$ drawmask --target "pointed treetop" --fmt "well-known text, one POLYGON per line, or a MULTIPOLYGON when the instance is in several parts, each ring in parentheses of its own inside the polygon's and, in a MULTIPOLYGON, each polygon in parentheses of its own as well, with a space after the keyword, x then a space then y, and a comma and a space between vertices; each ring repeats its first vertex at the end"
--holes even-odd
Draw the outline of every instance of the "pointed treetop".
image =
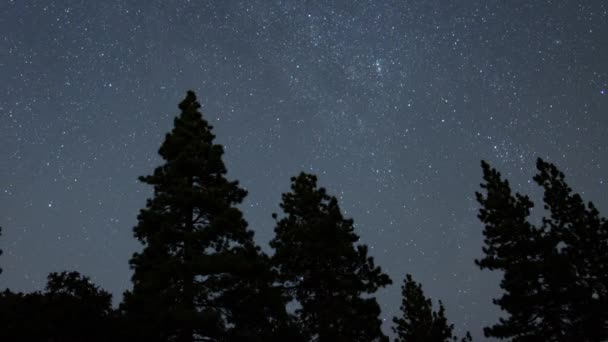
POLYGON ((186 98, 179 104, 179 108, 183 111, 191 110, 195 111, 202 106, 200 104, 197 100, 197 98, 195 92, 191 90, 188 90, 187 93, 186 98))
MULTIPOLYGON (((394 342, 438 342, 457 341, 458 339, 453 333, 453 324, 448 323, 445 313, 445 308, 440 300, 438 311, 433 310, 432 300, 426 297, 421 284, 414 281, 411 275, 407 274, 401 287, 402 292, 401 317, 394 317, 393 321, 396 325, 391 329, 398 335, 394 342)), ((470 335, 467 331, 466 336, 460 341, 471 341, 470 335)))

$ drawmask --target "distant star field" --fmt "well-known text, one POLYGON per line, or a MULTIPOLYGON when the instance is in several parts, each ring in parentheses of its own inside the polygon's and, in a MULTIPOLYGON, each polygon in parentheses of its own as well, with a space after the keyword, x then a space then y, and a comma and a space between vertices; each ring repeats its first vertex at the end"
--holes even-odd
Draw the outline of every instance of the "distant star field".
POLYGON ((346 216, 354 218, 358 235, 395 284, 378 293, 389 336, 392 316, 398 314, 403 277, 410 272, 433 300, 442 299, 459 335, 469 329, 476 340, 483 340, 482 328, 496 321, 500 313, 490 300, 498 295, 500 274, 477 269, 473 260, 482 256, 482 226, 478 221, 474 195, 481 181, 480 159, 487 160, 507 177, 515 190, 530 194, 537 205, 534 215, 542 213, 541 193, 531 181, 537 156, 554 163, 564 172, 571 187, 596 204, 602 214, 608 216, 608 1, 478 1, 431 1, 427 0, 347 1, 258 0, 248 1, 108 0, 5 0, 0 3, 0 247, 1 287, 17 291, 41 290, 49 271, 75 270, 92 277, 96 284, 114 293, 116 304, 130 284, 129 257, 141 247, 131 234, 138 213, 153 190, 136 179, 162 163, 157 151, 188 89, 196 91, 205 117, 215 128, 216 141, 224 145, 229 179, 237 179, 250 192, 241 207, 259 243, 268 254, 281 193, 289 190, 289 178, 302 171, 318 174, 320 184, 339 199, 346 216))

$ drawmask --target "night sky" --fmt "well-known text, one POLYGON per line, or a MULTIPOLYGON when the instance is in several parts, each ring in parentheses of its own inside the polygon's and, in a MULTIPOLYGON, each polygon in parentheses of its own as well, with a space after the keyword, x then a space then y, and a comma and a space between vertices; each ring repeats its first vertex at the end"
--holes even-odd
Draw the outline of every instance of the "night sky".
POLYGON ((481 181, 480 159, 486 159, 506 176, 516 190, 531 194, 541 213, 541 196, 531 180, 537 156, 554 163, 565 173, 570 185, 606 215, 608 206, 608 1, 426 1, 318 1, 284 0, 232 1, 124 0, 84 1, 4 0, 0 4, 0 224, 3 228, 0 287, 21 291, 41 290, 50 271, 78 270, 115 295, 116 303, 130 284, 129 256, 141 247, 131 235, 138 213, 153 190, 136 180, 162 162, 156 153, 188 89, 196 90, 205 117, 215 128, 218 143, 224 144, 229 178, 238 180, 250 193, 241 207, 259 243, 267 252, 274 226, 271 213, 279 210, 280 194, 289 190, 289 178, 302 171, 318 174, 320 184, 338 197, 344 213, 355 220, 357 232, 380 266, 392 277, 394 284, 378 293, 388 334, 390 318, 399 312, 400 287, 405 273, 412 273, 432 299, 442 299, 458 332, 469 329, 479 341, 482 327, 495 322, 500 312, 490 301, 499 294, 499 274, 478 270, 473 259, 481 257, 482 235, 474 195, 481 181))

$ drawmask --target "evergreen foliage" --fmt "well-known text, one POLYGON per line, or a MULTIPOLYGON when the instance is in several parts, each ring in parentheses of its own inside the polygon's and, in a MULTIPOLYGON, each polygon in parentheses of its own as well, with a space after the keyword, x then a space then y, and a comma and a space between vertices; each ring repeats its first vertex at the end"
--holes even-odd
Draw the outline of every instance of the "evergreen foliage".
POLYGON ((500 287, 505 291, 501 298, 493 301, 509 314, 493 326, 483 329, 487 337, 510 338, 514 341, 533 341, 537 340, 554 341, 600 341, 608 338, 608 297, 606 287, 608 283, 608 225, 591 202, 585 205, 580 195, 573 193, 564 180, 564 175, 553 165, 538 158, 537 165, 538 172, 534 179, 544 190, 544 207, 551 215, 542 219, 542 224, 539 228, 528 221, 533 204, 527 196, 512 194, 508 181, 502 179, 499 172, 482 161, 485 194, 477 193, 477 199, 481 206, 479 217, 484 224, 485 245, 483 249, 485 256, 476 262, 481 269, 502 270, 504 275, 500 287))
MULTIPOLYGON (((459 339, 453 334, 453 324, 449 324, 445 315, 445 309, 441 301, 439 301, 439 311, 433 311, 431 299, 428 299, 424 294, 421 284, 415 282, 408 273, 401 288, 402 292, 402 303, 400 308, 404 317, 394 317, 393 320, 396 326, 392 330, 398 335, 394 342, 436 342, 455 341, 459 339)), ((469 332, 461 341, 472 341, 469 332)))
MULTIPOLYGON (((238 206, 248 194, 238 183, 227 179, 222 146, 214 143, 212 128, 199 111, 200 106, 192 90, 178 106, 181 111, 159 149, 163 162, 152 174, 138 179, 154 188, 154 193, 140 213, 133 234, 143 245, 143 249, 131 257, 133 289, 126 292, 118 311, 112 308, 111 295, 77 272, 50 273, 45 291, 22 294, 6 290, 0 294, 0 341, 183 342, 205 341, 238 342, 288 341, 301 342, 389 342, 381 330, 380 309, 374 293, 392 282, 368 254, 367 246, 359 243, 352 219, 344 218, 336 198, 317 185, 317 176, 303 173, 291 179, 291 191, 282 195, 282 218, 275 214, 275 236, 270 243, 275 253, 270 258, 257 247, 238 206)), ((550 214, 534 225, 530 219, 533 202, 526 196, 512 192, 509 182, 482 160, 483 180, 481 193, 475 193, 480 208, 478 217, 484 225, 483 257, 475 262, 482 269, 501 271, 503 295, 493 301, 507 314, 494 325, 484 328, 485 336, 514 341, 567 341, 596 342, 608 340, 608 222, 591 202, 587 203, 566 184, 564 174, 554 165, 538 159, 534 180, 543 190, 544 209, 550 214)), ((396 342, 435 342, 458 341, 440 300, 436 312, 430 299, 426 297, 420 284, 407 273, 402 286, 402 316, 393 318, 396 342)), ((462 342, 472 341, 468 331, 462 342)))
POLYGON ((134 229, 135 237, 145 245, 143 251, 134 255, 129 263, 133 269, 133 290, 126 293, 122 307, 130 326, 138 327, 132 333, 136 339, 151 341, 235 340, 239 339, 262 340, 281 327, 284 309, 280 297, 273 297, 272 276, 266 258, 253 243, 253 232, 249 230, 240 210, 235 208, 247 194, 236 182, 225 179, 226 169, 222 160, 223 147, 213 143, 212 127, 203 119, 194 93, 190 90, 179 106, 181 113, 175 120, 173 130, 167 135, 159 151, 165 163, 148 176, 140 177, 140 181, 154 186, 154 194, 138 217, 139 223, 134 229), (267 295, 267 300, 261 300, 261 294, 267 295))
POLYGON ((350 341, 387 341, 386 337, 381 330, 380 309, 375 298, 371 296, 376 290, 391 283, 390 278, 374 265, 373 259, 367 255, 367 245, 355 244, 360 238, 354 233, 353 220, 343 218, 336 198, 327 195, 325 188, 317 188, 317 177, 303 173, 292 179, 291 192, 283 194, 281 206, 286 216, 278 220, 275 230, 276 234, 270 245, 276 250, 272 261, 279 273, 279 278, 286 292, 298 307, 295 313, 302 332, 310 341, 329 342, 350 341))

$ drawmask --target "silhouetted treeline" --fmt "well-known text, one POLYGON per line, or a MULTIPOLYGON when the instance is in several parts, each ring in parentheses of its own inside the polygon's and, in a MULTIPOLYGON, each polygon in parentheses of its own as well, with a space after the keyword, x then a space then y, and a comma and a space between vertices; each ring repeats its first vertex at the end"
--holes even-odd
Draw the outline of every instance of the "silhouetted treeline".
POLYGON ((477 198, 481 206, 479 217, 484 224, 485 245, 483 249, 485 257, 476 261, 481 269, 502 270, 504 275, 500 285, 504 292, 503 296, 493 301, 509 315, 493 326, 483 329, 487 337, 510 338, 514 341, 600 341, 608 339, 608 224, 605 218, 601 217, 592 203, 585 204, 580 196, 573 193, 564 180, 564 175, 553 165, 538 158, 537 165, 538 174, 533 179, 544 190, 544 209, 549 210, 550 216, 543 218, 540 226, 536 226, 529 221, 530 210, 534 205, 527 196, 512 193, 508 181, 502 179, 499 172, 482 161, 485 195, 477 192, 477 198))
MULTIPOLYGON (((303 173, 291 179, 291 191, 282 195, 281 214, 272 214, 276 221, 275 236, 269 244, 274 252, 270 257, 261 251, 237 206, 248 194, 238 183, 227 179, 222 146, 214 143, 212 128, 200 113, 195 94, 191 90, 179 105, 181 111, 158 151, 165 163, 139 180, 154 187, 154 194, 140 212, 134 234, 144 247, 130 259, 133 287, 126 292, 118 308, 111 308, 111 295, 91 283, 90 279, 75 272, 51 273, 45 291, 25 294, 6 291, 0 294, 0 341, 150 341, 167 342, 222 341, 368 342, 390 340, 381 330, 380 308, 373 294, 392 282, 369 254, 367 246, 359 242, 352 219, 344 218, 337 199, 318 186, 315 175, 303 173)), ((511 193, 508 182, 482 161, 485 194, 476 194, 481 207, 479 217, 485 225, 484 257, 476 262, 482 269, 503 270, 503 296, 495 301, 508 315, 498 323, 485 329, 485 335, 517 341, 600 341, 608 338, 608 225, 591 203, 586 205, 564 182, 564 177, 554 165, 538 160, 538 174, 534 180, 545 189, 544 203, 551 214, 538 228, 527 221, 532 203, 526 196, 511 193)), ((408 274, 403 281, 401 315, 393 318, 396 342, 427 341, 433 342, 458 341, 440 300, 437 312, 419 284, 408 274)), ((459 341, 472 341, 467 332, 459 341)))
POLYGON ((71 342, 92 341, 109 341, 113 339, 118 321, 111 304, 111 295, 92 284, 89 278, 82 276, 76 272, 63 272, 49 274, 45 291, 29 293, 13 293, 7 290, 0 294, 0 341, 22 341, 26 342, 53 341, 71 342))

